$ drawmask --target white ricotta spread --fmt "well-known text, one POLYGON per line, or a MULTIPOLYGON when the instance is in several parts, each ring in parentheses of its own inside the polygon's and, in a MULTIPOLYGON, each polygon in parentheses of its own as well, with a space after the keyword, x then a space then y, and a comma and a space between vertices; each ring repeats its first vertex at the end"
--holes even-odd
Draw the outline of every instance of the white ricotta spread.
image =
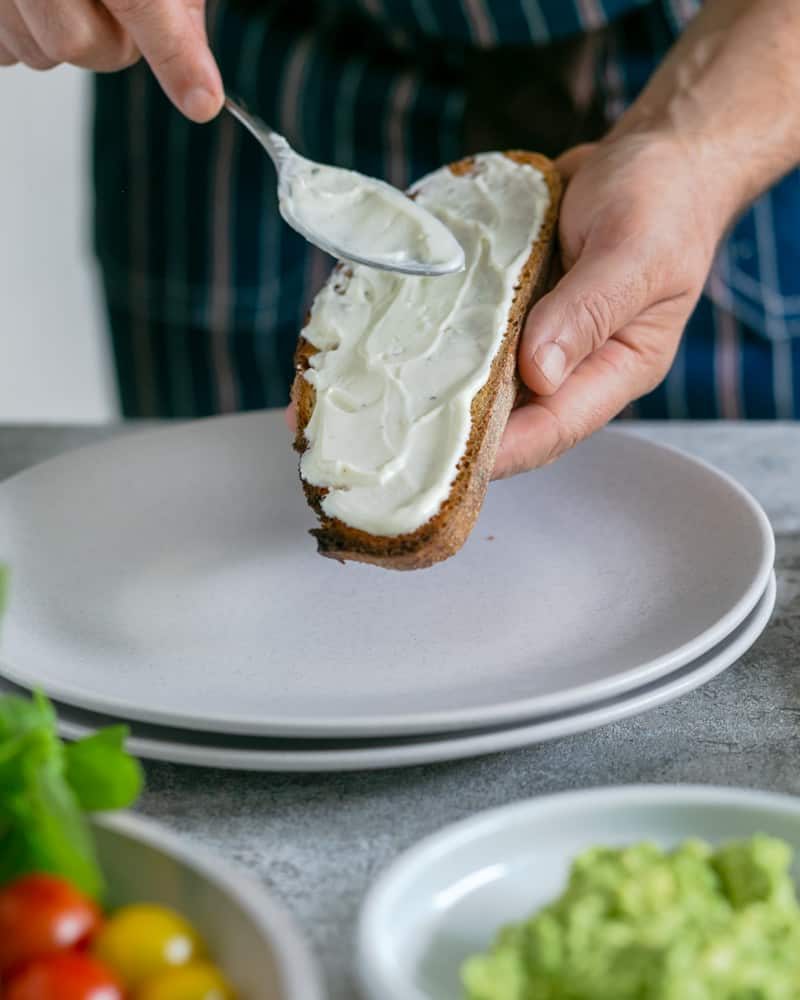
POLYGON ((476 156, 474 171, 459 177, 443 167, 414 186, 417 202, 443 222, 465 250, 466 266, 462 272, 440 277, 405 276, 357 265, 336 273, 316 297, 304 336, 318 351, 304 377, 316 388, 316 403, 305 433, 308 445, 301 459, 301 474, 308 483, 329 489, 322 503, 325 513, 357 529, 389 536, 413 532, 435 515, 448 495, 470 435, 472 400, 487 381, 495 354, 502 343, 516 286, 548 209, 549 193, 543 174, 528 164, 519 164, 498 152, 476 156))

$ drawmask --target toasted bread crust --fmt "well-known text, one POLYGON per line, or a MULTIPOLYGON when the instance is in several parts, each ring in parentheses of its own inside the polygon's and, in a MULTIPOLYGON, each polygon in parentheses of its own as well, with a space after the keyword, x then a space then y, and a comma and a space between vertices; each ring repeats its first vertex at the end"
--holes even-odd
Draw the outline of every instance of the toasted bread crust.
MULTIPOLYGON (((311 532, 317 539, 319 553, 341 561, 352 560, 400 570, 426 568, 453 555, 462 546, 472 529, 484 501, 503 431, 517 396, 518 384, 516 359, 519 338, 529 307, 545 290, 557 219, 562 185, 553 163, 542 155, 521 151, 509 151, 504 154, 517 162, 530 164, 542 172, 550 194, 550 204, 536 241, 520 275, 502 342, 494 358, 487 381, 473 399, 471 407, 471 432, 448 497, 434 516, 414 532, 393 536, 379 536, 353 527, 324 513, 321 504, 327 491, 301 479, 307 500, 320 519, 320 527, 311 532)), ((316 349, 301 334, 295 356, 296 373, 291 394, 296 407, 297 425, 294 448, 302 454, 306 449, 305 429, 313 411, 316 391, 303 376, 316 349)), ((453 174, 462 175, 471 171, 474 160, 470 156, 449 166, 453 174)), ((347 266, 339 263, 337 271, 347 266)))

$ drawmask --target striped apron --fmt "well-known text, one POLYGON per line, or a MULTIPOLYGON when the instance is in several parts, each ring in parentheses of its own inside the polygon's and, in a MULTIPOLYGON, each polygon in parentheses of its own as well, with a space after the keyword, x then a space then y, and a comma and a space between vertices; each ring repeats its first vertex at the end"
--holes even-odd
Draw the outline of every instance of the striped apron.
MULTIPOLYGON (((227 86, 308 157, 384 177, 401 188, 431 169, 481 149, 525 147, 556 155, 574 143, 598 138, 634 98, 698 5, 694 0, 241 0, 211 3, 208 31, 227 86)), ((186 121, 166 100, 145 64, 96 78, 94 130, 94 237, 103 281, 123 415, 188 417, 286 404, 292 373, 292 355, 303 317, 333 262, 285 226, 277 211, 274 170, 259 146, 227 115, 201 127, 186 121)), ((800 413, 800 275, 793 266, 800 248, 800 178, 794 172, 755 204, 726 239, 668 378, 630 411, 648 418, 790 418, 800 413)))

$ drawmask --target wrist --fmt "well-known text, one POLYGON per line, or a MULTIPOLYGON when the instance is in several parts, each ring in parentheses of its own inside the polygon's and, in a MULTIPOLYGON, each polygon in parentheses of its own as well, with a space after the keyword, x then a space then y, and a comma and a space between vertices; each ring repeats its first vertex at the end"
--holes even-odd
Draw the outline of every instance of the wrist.
POLYGON ((728 222, 782 175, 800 162, 800 65, 794 53, 794 40, 800 30, 800 11, 795 0, 708 0, 637 100, 622 117, 611 135, 660 135, 681 148, 694 168, 715 212, 728 222))

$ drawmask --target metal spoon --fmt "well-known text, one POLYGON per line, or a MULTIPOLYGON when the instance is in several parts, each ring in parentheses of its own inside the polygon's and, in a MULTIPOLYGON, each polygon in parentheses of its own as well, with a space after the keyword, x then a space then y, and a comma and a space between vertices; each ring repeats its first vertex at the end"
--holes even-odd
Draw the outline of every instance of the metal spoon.
POLYGON ((286 139, 243 108, 241 103, 228 97, 224 106, 256 138, 272 159, 278 175, 279 208, 285 221, 310 242, 335 257, 381 269, 422 276, 439 276, 463 270, 465 263, 463 249, 444 224, 396 188, 382 181, 339 168, 324 166, 301 156, 292 149, 286 139))

